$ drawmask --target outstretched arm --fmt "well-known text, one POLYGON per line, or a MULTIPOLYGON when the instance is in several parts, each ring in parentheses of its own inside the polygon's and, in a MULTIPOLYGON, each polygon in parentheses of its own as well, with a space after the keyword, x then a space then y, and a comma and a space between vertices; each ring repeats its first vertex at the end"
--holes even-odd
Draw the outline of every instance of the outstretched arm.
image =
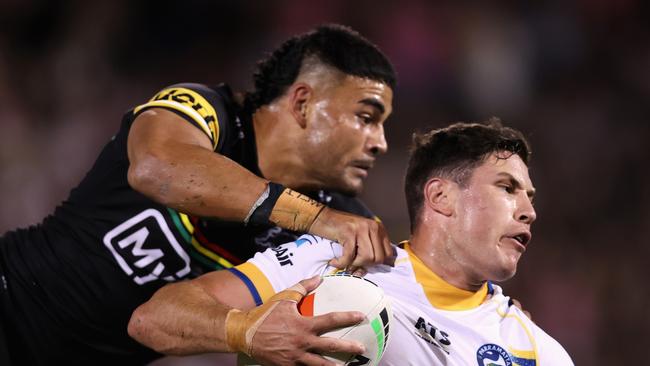
POLYGON ((182 355, 211 352, 243 352, 266 364, 277 365, 335 365, 315 353, 324 352, 363 353, 363 346, 357 342, 318 337, 321 333, 359 323, 363 318, 363 314, 356 312, 334 313, 313 317, 303 317, 298 313, 296 303, 308 292, 316 288, 321 280, 317 277, 302 281, 289 289, 277 294, 259 307, 254 307, 254 301, 243 282, 229 271, 217 271, 202 276, 197 279, 168 285, 162 288, 147 302, 136 309, 129 323, 128 332, 137 341, 161 353, 172 355, 182 355))

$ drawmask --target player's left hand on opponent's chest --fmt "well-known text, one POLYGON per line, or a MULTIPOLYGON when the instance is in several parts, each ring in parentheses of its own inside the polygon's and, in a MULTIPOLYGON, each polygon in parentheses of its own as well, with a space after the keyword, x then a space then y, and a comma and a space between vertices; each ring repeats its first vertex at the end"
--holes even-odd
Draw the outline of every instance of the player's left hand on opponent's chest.
POLYGON ((332 260, 330 264, 338 268, 355 268, 377 264, 387 264, 393 266, 396 254, 383 224, 375 220, 354 215, 329 208, 325 208, 316 219, 309 230, 311 234, 318 235, 339 242, 343 247, 343 253, 341 257, 332 260))

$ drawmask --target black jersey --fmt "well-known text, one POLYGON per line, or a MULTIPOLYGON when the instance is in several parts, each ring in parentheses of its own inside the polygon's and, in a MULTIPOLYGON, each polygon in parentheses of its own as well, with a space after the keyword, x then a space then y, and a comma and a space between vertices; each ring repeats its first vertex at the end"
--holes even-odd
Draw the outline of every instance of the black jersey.
MULTIPOLYGON (((238 265, 265 247, 296 239, 295 233, 273 226, 245 226, 241 223, 197 218, 161 205, 130 188, 127 179, 129 164, 126 147, 129 130, 137 115, 148 108, 166 108, 176 113, 201 130, 210 138, 214 151, 228 157, 259 176, 251 117, 243 114, 226 85, 211 87, 198 84, 179 84, 164 89, 148 102, 126 113, 119 131, 103 149, 91 170, 63 203, 40 225, 7 233, 0 240, 0 269, 5 270, 0 282, 2 320, 13 359, 20 364, 60 363, 65 364, 142 364, 158 356, 131 340, 126 331, 131 312, 167 282, 196 276, 206 271, 238 265)), ((319 191, 307 194, 331 207, 368 217, 373 215, 359 200, 334 192, 319 191)))

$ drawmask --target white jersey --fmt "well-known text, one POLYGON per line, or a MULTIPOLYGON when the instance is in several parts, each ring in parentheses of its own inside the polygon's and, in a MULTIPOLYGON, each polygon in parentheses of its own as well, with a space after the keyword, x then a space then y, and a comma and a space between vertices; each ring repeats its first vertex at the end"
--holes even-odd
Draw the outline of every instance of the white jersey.
MULTIPOLYGON (((391 299, 393 314, 387 347, 380 365, 407 365, 554 366, 573 365, 572 360, 561 345, 526 317, 520 309, 510 305, 510 299, 503 294, 499 286, 487 282, 477 293, 459 289, 445 282, 421 262, 413 253, 407 243, 403 248, 397 248, 397 259, 394 267, 380 265, 370 269, 365 277, 380 286, 391 299)), ((272 295, 316 274, 322 275, 334 272, 335 268, 328 265, 329 260, 342 254, 342 247, 337 243, 310 235, 304 235, 295 241, 257 254, 247 262, 229 270, 244 281, 259 305, 272 295)))

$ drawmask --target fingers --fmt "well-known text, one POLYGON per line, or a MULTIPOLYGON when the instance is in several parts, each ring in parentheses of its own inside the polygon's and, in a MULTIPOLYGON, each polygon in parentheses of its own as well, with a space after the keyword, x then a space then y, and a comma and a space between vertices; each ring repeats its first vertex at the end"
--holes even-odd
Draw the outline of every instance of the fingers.
POLYGON ((359 342, 351 340, 345 340, 327 337, 318 337, 314 339, 309 350, 312 352, 322 354, 344 353, 353 354, 363 354, 365 351, 365 347, 359 342))
POLYGON ((378 242, 375 234, 371 229, 370 231, 359 233, 356 242, 356 255, 352 261, 351 266, 355 267, 359 267, 370 264, 379 263, 383 260, 383 254, 381 251, 377 251, 375 247, 378 242))
POLYGON ((350 326, 354 326, 364 320, 365 317, 363 313, 355 311, 351 311, 347 312, 333 312, 317 316, 310 318, 311 326, 314 332, 319 335, 333 330, 350 326))
POLYGON ((304 353, 297 361, 296 365, 317 366, 338 366, 335 362, 328 360, 319 355, 312 353, 304 353))
POLYGON ((300 301, 308 292, 312 291, 318 287, 322 281, 322 278, 317 275, 311 278, 303 280, 293 286, 274 295, 266 302, 268 303, 280 301, 287 301, 296 303, 300 301))
POLYGON ((339 242, 343 247, 343 252, 341 256, 337 258, 332 259, 329 264, 336 267, 340 269, 345 269, 352 263, 354 259, 357 255, 356 239, 351 240, 339 241, 339 242))
POLYGON ((385 252, 385 256, 383 262, 383 263, 392 267, 395 265, 395 261, 397 256, 397 251, 390 241, 390 240, 386 232, 384 230, 384 236, 380 239, 385 252))
MULTIPOLYGON (((271 303, 275 302, 284 301, 295 303, 299 302, 303 298, 305 294, 304 288, 300 284, 299 291, 293 290, 291 288, 280 292, 271 297, 266 303, 271 303)), ((293 286, 296 287, 298 286, 293 286)))
POLYGON ((343 247, 342 255, 338 258, 331 260, 330 264, 338 268, 343 269, 349 266, 358 267, 380 264, 394 265, 395 253, 383 224, 375 220, 340 212, 326 207, 321 213, 310 229, 311 234, 318 235, 339 242, 343 247))
MULTIPOLYGON (((320 337, 323 333, 357 324, 365 318, 362 312, 347 312, 333 313, 312 317, 307 317, 299 315, 294 305, 286 302, 276 303, 273 309, 257 330, 252 339, 252 346, 249 353, 262 364, 283 365, 334 365, 334 363, 323 358, 315 353, 332 353, 341 352, 359 354, 365 351, 363 346, 356 341, 344 340, 334 338, 320 337)), ((312 279, 302 282, 310 282, 312 279)))
POLYGON ((395 247, 391 243, 385 228, 381 222, 377 222, 377 230, 371 233, 375 235, 372 238, 372 244, 376 247, 376 251, 380 252, 382 256, 376 256, 376 263, 382 263, 393 267, 397 254, 395 247))
POLYGON ((388 253, 384 247, 384 240, 386 236, 383 227, 380 223, 377 223, 377 230, 374 230, 369 233, 370 241, 370 246, 371 244, 375 255, 374 258, 375 263, 384 263, 387 253, 388 253))
POLYGON ((322 281, 322 277, 318 275, 316 275, 311 278, 300 281, 297 285, 298 285, 302 286, 304 290, 303 295, 303 296, 310 292, 314 290, 319 286, 322 281))
POLYGON ((390 266, 394 266, 396 252, 389 239, 386 231, 382 223, 375 221, 369 221, 369 229, 364 233, 367 235, 359 234, 357 242, 357 254, 352 263, 352 266, 359 267, 374 264, 385 264, 390 266))

